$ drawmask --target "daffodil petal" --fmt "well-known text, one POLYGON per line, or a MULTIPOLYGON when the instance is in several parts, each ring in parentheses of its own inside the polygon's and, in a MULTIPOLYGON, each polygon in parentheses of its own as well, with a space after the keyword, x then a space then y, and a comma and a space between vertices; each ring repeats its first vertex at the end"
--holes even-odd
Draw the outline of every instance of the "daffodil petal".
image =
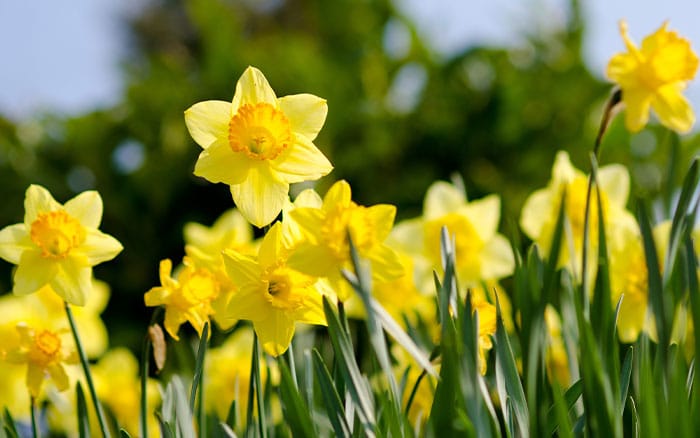
POLYGON ((52 260, 42 257, 40 251, 25 251, 22 255, 14 275, 14 284, 13 293, 20 296, 34 293, 47 284, 49 284, 58 272, 57 264, 52 260))
POLYGON ((225 313, 225 319, 243 319, 250 320, 254 322, 266 319, 270 313, 274 311, 264 297, 265 292, 263 284, 251 284, 243 286, 232 296, 225 313))
POLYGON ((234 284, 240 285, 259 282, 262 274, 261 268, 255 260, 250 257, 231 250, 225 250, 223 254, 223 260, 227 275, 230 277, 234 284))
POLYGON ((204 178, 213 183, 224 183, 230 185, 242 183, 247 177, 251 162, 244 154, 233 152, 228 143, 228 139, 219 139, 213 143, 206 149, 201 152, 195 165, 194 174, 204 178))
POLYGON ((556 155, 552 170, 552 182, 554 186, 557 186, 568 183, 574 180, 578 176, 583 174, 573 166, 570 160, 568 153, 565 151, 559 151, 556 155))
POLYGON ((88 266, 84 266, 81 262, 72 258, 68 258, 56 264, 59 269, 50 283, 55 292, 67 302, 79 306, 84 306, 88 295, 92 289, 92 268, 88 266))
POLYGON ((629 172, 625 166, 617 164, 613 164, 601 167, 597 174, 598 183, 600 187, 601 191, 610 202, 621 208, 625 208, 629 195, 630 183, 629 172))
POLYGON ((651 103, 651 105, 662 124, 680 133, 688 133, 692 128, 695 121, 695 117, 692 109, 688 101, 681 93, 684 87, 684 83, 673 83, 658 89, 651 103))
POLYGON ((428 189, 425 196, 424 205, 424 211, 425 219, 428 220, 439 218, 458 209, 462 206, 466 204, 467 200, 464 193, 451 184, 443 181, 439 181, 432 184, 428 189))
POLYGON ((254 67, 249 66, 244 72, 238 81, 236 85, 235 93, 232 102, 232 111, 234 115, 240 106, 245 104, 268 103, 276 108, 278 107, 276 95, 261 71, 254 67))
POLYGON ((175 341, 179 341, 179 337, 178 334, 181 324, 185 322, 186 320, 184 313, 178 309, 174 307, 168 307, 165 314, 164 323, 166 330, 175 341))
POLYGON ((351 188, 347 181, 341 180, 333 184, 326 193, 323 199, 323 210, 327 212, 332 212, 338 207, 348 207, 351 203, 351 188))
POLYGON ((492 239, 486 243, 480 256, 481 260, 481 277, 487 279, 499 279, 512 274, 515 265, 512 247, 506 238, 500 235, 494 235, 492 239))
POLYGON ((389 236, 387 241, 394 246, 403 251, 408 253, 419 254, 423 252, 424 248, 424 225, 421 218, 417 218, 415 219, 403 220, 394 226, 389 236))
POLYGON ((322 296, 314 288, 310 288, 304 299, 304 305, 299 308, 294 314, 294 319, 299 322, 308 324, 323 325, 327 325, 327 323, 322 303, 322 296))
POLYGON ((388 204, 376 204, 378 205, 371 206, 367 208, 367 215, 373 227, 373 232, 377 241, 384 241, 392 230, 393 225, 396 213, 396 207, 388 204))
POLYGON ((268 231, 263 240, 260 246, 258 254, 258 263, 262 266, 272 266, 281 258, 282 244, 282 222, 276 222, 268 231))
POLYGON ((113 237, 103 233, 95 229, 87 230, 85 241, 80 247, 80 251, 87 259, 87 263, 91 266, 113 259, 122 251, 123 247, 119 241, 113 237))
POLYGON ((31 240, 24 223, 17 224, 8 226, 0 230, 0 257, 13 264, 19 264, 22 253, 27 250, 34 248, 33 242, 31 240))
POLYGON ((481 199, 473 201, 461 209, 468 218, 482 241, 487 241, 496 234, 500 217, 500 198, 496 195, 490 195, 481 199))
POLYGON ((24 205, 25 207, 25 214, 24 223, 29 227, 37 218, 39 213, 61 210, 61 206, 53 197, 47 189, 39 185, 31 184, 26 192, 24 205))
POLYGON ((552 212, 559 201, 553 200, 551 191, 547 189, 540 189, 531 194, 526 200, 524 205, 521 211, 520 226, 527 236, 534 240, 539 240, 543 233, 543 229, 552 216, 552 212))
POLYGON ((274 169, 283 179, 289 183, 293 183, 305 181, 316 180, 330 173, 333 167, 323 153, 309 140, 302 136, 296 136, 294 143, 289 147, 276 159, 271 163, 274 169))
POLYGON ((261 228, 271 223, 279 215, 288 197, 289 185, 286 181, 281 181, 271 174, 268 167, 262 165, 250 168, 246 179, 241 184, 231 185, 230 189, 233 199, 242 215, 252 224, 261 228))
POLYGON ((291 342, 295 329, 294 321, 287 316, 284 312, 274 311, 264 320, 254 322, 254 328, 259 337, 264 350, 269 354, 276 357, 285 352, 288 348, 291 342))
POLYGON ((638 132, 645 126, 648 121, 650 108, 652 99, 647 91, 635 89, 623 89, 622 97, 626 107, 625 114, 625 121, 627 129, 631 132, 638 132))
POLYGON ((377 280, 382 282, 395 280, 403 275, 405 271, 398 254, 392 249, 385 245, 375 245, 369 253, 365 255, 372 263, 372 276, 377 280))
POLYGON ((228 135, 228 127, 232 114, 232 106, 230 102, 213 100, 196 103, 185 111, 184 116, 187 128, 191 136, 202 148, 206 149, 218 139, 226 139, 228 135))
POLYGON ((100 224, 103 212, 103 202, 101 197, 97 191, 85 191, 65 203, 64 207, 66 212, 80 222, 82 226, 89 228, 98 228, 100 224))
POLYGON ((171 293, 169 289, 161 286, 157 286, 152 288, 144 294, 144 300, 145 306, 149 307, 153 307, 161 305, 166 303, 168 298, 171 293))
POLYGON ((311 94, 298 94, 296 95, 289 95, 278 99, 279 106, 289 120, 293 132, 305 136, 309 141, 313 141, 316 137, 321 129, 326 119, 328 108, 326 100, 311 94))
POLYGON ((68 376, 64 368, 61 364, 56 364, 48 366, 47 370, 50 376, 58 391, 64 391, 70 387, 69 380, 68 376))
POLYGON ((337 270, 337 261, 329 249, 322 245, 306 244, 295 248, 287 261, 287 265, 296 270, 317 277, 325 277, 337 270))
POLYGON ((292 219, 296 222, 305 238, 310 240, 308 241, 312 243, 318 243, 316 240, 315 235, 322 225, 324 215, 322 210, 317 208, 309 208, 303 207, 294 209, 289 212, 292 219))
POLYGON ((26 383, 31 395, 34 397, 38 397, 45 377, 44 370, 40 367, 29 362, 27 370, 26 383))

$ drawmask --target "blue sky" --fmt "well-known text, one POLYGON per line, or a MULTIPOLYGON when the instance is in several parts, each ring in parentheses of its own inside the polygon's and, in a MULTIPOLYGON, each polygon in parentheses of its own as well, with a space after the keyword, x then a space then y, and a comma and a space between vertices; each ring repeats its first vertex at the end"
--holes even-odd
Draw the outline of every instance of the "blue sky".
MULTIPOLYGON (((123 87, 118 63, 125 51, 120 19, 136 12, 145 0, 73 0, 69 3, 50 0, 0 0, 0 53, 4 54, 0 74, 0 113, 14 119, 22 118, 42 110, 78 113, 117 102, 123 87)), ((432 46, 442 53, 447 54, 470 45, 512 46, 520 42, 523 32, 564 23, 567 0, 395 0, 396 4, 418 23, 419 28, 432 46)), ((700 47, 700 27, 697 22, 700 5, 692 0, 581 0, 588 23, 588 30, 585 41, 585 58, 592 71, 601 78, 608 58, 614 53, 623 49, 617 25, 619 19, 626 18, 635 42, 659 27, 664 20, 670 20, 671 27, 695 42, 695 48, 700 47)), ((688 94, 695 108, 700 108, 700 86, 696 81, 689 86, 688 94)))

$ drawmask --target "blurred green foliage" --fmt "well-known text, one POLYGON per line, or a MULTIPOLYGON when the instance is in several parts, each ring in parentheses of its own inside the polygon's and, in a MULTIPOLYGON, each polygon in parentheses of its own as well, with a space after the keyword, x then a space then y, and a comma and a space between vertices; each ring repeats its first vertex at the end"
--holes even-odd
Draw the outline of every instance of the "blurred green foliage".
MULTIPOLYGON (((150 310, 144 308, 142 294, 157 283, 158 261, 166 257, 178 263, 183 253, 182 225, 189 220, 209 224, 233 204, 226 186, 207 183, 191 174, 200 149, 188 135, 182 111, 200 100, 232 98, 236 80, 248 64, 261 68, 279 96, 307 91, 329 100, 328 120, 316 143, 335 165, 333 173, 316 185, 322 194, 333 180, 344 178, 352 184, 354 198, 361 204, 396 203, 400 218, 418 215, 426 188, 436 179, 447 179, 455 172, 463 177, 471 199, 498 192, 504 200, 504 222, 517 223, 519 209, 528 193, 546 183, 556 149, 567 149, 578 166, 584 168, 609 86, 592 76, 582 63, 581 44, 584 28, 577 1, 572 1, 567 27, 524 36, 519 46, 506 49, 471 47, 444 60, 423 43, 414 25, 388 0, 263 0, 162 0, 152 1, 138 18, 127 24, 130 55, 123 61, 126 90, 120 104, 76 117, 46 114, 16 123, 0 118, 1 225, 21 222, 24 191, 31 182, 45 185, 61 203, 83 189, 98 189, 106 203, 102 230, 120 239, 126 249, 116 260, 95 269, 95 276, 110 283, 113 294, 106 316, 114 344, 138 345, 150 310)), ((662 182, 654 180, 652 167, 668 150, 659 145, 653 131, 644 131, 630 154, 630 138, 614 122, 602 160, 634 161, 644 179, 643 191, 660 193, 662 182)), ((2 264, 0 291, 11 290, 10 265, 2 264)))

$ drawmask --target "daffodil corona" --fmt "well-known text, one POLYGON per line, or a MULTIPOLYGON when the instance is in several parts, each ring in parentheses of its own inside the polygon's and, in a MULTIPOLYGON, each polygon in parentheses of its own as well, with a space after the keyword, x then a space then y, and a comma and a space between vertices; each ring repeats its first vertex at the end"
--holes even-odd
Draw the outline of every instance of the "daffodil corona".
POLYGON ((222 182, 229 185, 233 199, 244 217, 253 224, 260 227, 270 224, 279 214, 288 198, 289 184, 317 179, 332 171, 332 165, 313 143, 325 120, 327 112, 326 100, 310 94, 299 94, 277 98, 265 77, 259 70, 249 66, 238 81, 232 102, 218 101, 206 101, 195 104, 185 112, 185 122, 192 137, 203 149, 196 164, 194 173, 214 183, 222 182))
POLYGON ((626 22, 620 21, 620 30, 628 52, 615 54, 607 66, 607 76, 619 85, 622 91, 622 99, 626 106, 625 122, 628 129, 633 132, 641 130, 648 121, 650 108, 654 110, 661 123, 671 129, 681 133, 689 132, 695 121, 694 112, 682 93, 689 81, 694 78, 698 67, 698 57, 691 48, 689 41, 679 36, 676 32, 667 30, 667 21, 654 33, 644 38, 639 49, 628 35, 626 22))
POLYGON ((85 304, 87 295, 92 288, 92 266, 114 258, 122 249, 121 244, 111 236, 101 233, 98 229, 101 220, 103 207, 100 195, 94 191, 84 192, 62 205, 57 202, 45 188, 32 184, 26 191, 24 223, 8 226, 0 231, 0 257, 18 266, 14 276, 14 285, 13 292, 17 295, 31 294, 48 285, 62 298, 69 303, 81 306, 85 304))

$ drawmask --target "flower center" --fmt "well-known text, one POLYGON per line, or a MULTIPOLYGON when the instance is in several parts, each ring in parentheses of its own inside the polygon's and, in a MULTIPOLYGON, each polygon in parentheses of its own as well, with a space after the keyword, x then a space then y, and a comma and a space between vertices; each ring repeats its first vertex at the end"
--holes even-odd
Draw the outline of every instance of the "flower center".
POLYGON ((228 133, 229 145, 234 152, 240 152, 246 154, 249 158, 261 160, 273 160, 291 144, 292 134, 290 123, 284 113, 276 109, 268 103, 258 103, 256 104, 245 104, 240 107, 237 112, 230 120, 228 133))
POLYGON ((266 299, 274 308, 289 309, 295 309, 299 307, 303 304, 303 297, 295 290, 309 286, 314 283, 306 276, 284 266, 280 266, 273 269, 267 277, 267 290, 266 299))
POLYGON ((59 259, 67 256, 70 250, 80 245, 85 240, 85 230, 78 220, 72 217, 63 211, 53 211, 49 212, 39 213, 37 219, 31 224, 30 237, 35 244, 41 248, 43 257, 59 259))
POLYGON ((43 330, 35 335, 33 344, 29 354, 32 362, 41 365, 45 365, 50 363, 57 359, 60 354, 61 344, 61 340, 57 334, 48 330, 43 330))
POLYGON ((181 280, 182 288, 182 294, 185 299, 190 305, 205 302, 210 302, 218 296, 219 292, 219 284, 213 274, 209 271, 205 269, 198 269, 190 271, 191 268, 186 268, 188 270, 184 272, 183 279, 181 280))

